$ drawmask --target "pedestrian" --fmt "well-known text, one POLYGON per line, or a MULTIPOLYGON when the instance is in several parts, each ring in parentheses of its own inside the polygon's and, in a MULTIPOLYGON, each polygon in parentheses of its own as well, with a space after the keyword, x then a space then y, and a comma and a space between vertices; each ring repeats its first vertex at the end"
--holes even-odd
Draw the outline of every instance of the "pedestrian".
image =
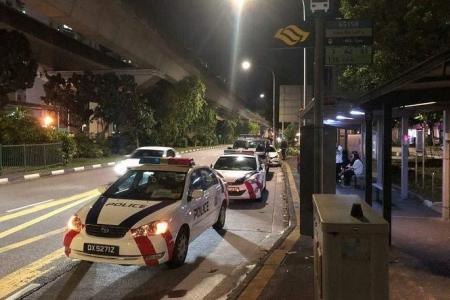
POLYGON ((351 162, 345 169, 343 173, 344 181, 344 185, 349 186, 351 182, 351 178, 356 175, 357 176, 361 176, 363 173, 363 164, 361 160, 357 151, 353 151, 351 157, 351 162))
POLYGON ((340 175, 342 171, 343 161, 343 149, 341 145, 338 145, 336 149, 336 181, 339 182, 340 182, 340 175))
POLYGON ((282 141, 280 146, 282 155, 282 159, 285 160, 286 158, 286 154, 288 146, 288 144, 286 140, 284 138, 283 141, 282 141))

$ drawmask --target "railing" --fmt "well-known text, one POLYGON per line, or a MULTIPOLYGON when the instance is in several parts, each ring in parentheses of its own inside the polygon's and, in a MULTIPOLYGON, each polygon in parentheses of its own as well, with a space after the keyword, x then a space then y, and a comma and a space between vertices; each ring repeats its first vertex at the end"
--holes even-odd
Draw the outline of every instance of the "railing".
POLYGON ((25 171, 38 168, 55 166, 63 163, 62 147, 62 143, 53 143, 49 144, 39 144, 17 145, 0 145, 0 173, 14 171, 25 171))

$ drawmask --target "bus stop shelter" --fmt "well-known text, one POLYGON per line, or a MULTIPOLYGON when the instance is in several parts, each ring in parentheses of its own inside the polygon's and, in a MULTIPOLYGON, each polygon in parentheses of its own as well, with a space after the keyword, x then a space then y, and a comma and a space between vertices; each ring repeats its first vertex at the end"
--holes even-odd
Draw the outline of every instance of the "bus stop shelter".
POLYGON ((372 196, 373 184, 372 180, 373 138, 372 128, 377 125, 377 140, 382 142, 377 148, 381 151, 381 159, 377 159, 377 185, 382 195, 383 217, 391 224, 392 208, 392 201, 391 197, 392 183, 391 167, 392 159, 392 117, 401 117, 402 148, 401 175, 402 197, 408 190, 408 153, 409 149, 408 132, 408 119, 413 113, 431 111, 443 111, 443 153, 442 164, 443 168, 442 181, 442 217, 445 221, 450 219, 450 48, 407 70, 399 76, 381 86, 372 90, 358 98, 357 105, 365 112, 364 133, 365 152, 366 156, 365 163, 365 199, 368 204, 372 206, 372 196))

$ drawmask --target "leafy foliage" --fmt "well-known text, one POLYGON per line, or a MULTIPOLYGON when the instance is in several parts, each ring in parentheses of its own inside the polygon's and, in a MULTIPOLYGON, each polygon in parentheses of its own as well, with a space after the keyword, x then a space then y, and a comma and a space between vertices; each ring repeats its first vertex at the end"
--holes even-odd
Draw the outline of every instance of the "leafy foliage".
POLYGON ((157 144, 172 145, 176 145, 178 141, 189 135, 190 128, 199 117, 206 103, 205 96, 205 85, 198 78, 192 77, 188 77, 172 85, 162 81, 148 96, 148 100, 150 104, 154 109, 156 122, 154 139, 157 144))
POLYGON ((36 76, 37 64, 32 55, 29 42, 23 34, 17 31, 11 31, 0 29, 0 108, 7 104, 7 94, 21 89, 32 88, 36 76))
POLYGON ((341 0, 341 12, 345 18, 356 19, 372 19, 374 23, 374 61, 372 65, 360 66, 349 66, 342 69, 339 82, 341 87, 349 93, 359 93, 369 90, 398 75, 416 64, 448 47, 450 40, 450 25, 448 18, 450 7, 448 0, 399 0, 395 1, 383 0, 341 0))
POLYGON ((27 114, 25 110, 19 109, 9 114, 4 114, 0 115, 0 144, 10 145, 32 143, 41 143, 50 142, 52 138, 51 130, 42 127, 35 118, 27 114))
POLYGON ((290 123, 284 131, 284 135, 289 145, 294 145, 295 143, 295 138, 298 131, 298 125, 297 127, 294 123, 290 123))
POLYGON ((217 143, 216 128, 217 120, 215 111, 206 103, 203 107, 199 115, 195 121, 190 128, 191 128, 189 135, 190 137, 195 139, 194 144, 197 142, 203 145, 211 145, 217 143))

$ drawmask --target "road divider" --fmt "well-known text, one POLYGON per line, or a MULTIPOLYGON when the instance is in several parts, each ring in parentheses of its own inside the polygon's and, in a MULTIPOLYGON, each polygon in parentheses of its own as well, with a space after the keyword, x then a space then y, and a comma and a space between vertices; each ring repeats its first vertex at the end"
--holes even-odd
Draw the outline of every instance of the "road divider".
POLYGON ((59 259, 64 257, 64 248, 59 248, 59 249, 34 262, 27 265, 7 275, 0 279, 0 300, 10 295, 28 285, 38 278, 51 271, 54 268, 48 266, 59 259))
POLYGON ((0 254, 32 243, 46 238, 52 236, 59 234, 63 232, 64 232, 65 228, 63 227, 37 236, 18 242, 5 246, 0 248, 0 254))
POLYGON ((48 213, 21 224, 11 228, 0 233, 0 239, 27 228, 33 225, 51 217, 71 208, 89 200, 90 200, 94 197, 93 196, 89 196, 82 199, 64 206, 57 209, 48 213))
POLYGON ((59 205, 80 199, 84 197, 93 197, 99 195, 100 193, 98 189, 94 189, 87 192, 56 200, 49 202, 36 205, 31 207, 27 209, 12 213, 6 215, 0 216, 0 223, 13 219, 26 215, 42 210, 55 206, 59 205))

